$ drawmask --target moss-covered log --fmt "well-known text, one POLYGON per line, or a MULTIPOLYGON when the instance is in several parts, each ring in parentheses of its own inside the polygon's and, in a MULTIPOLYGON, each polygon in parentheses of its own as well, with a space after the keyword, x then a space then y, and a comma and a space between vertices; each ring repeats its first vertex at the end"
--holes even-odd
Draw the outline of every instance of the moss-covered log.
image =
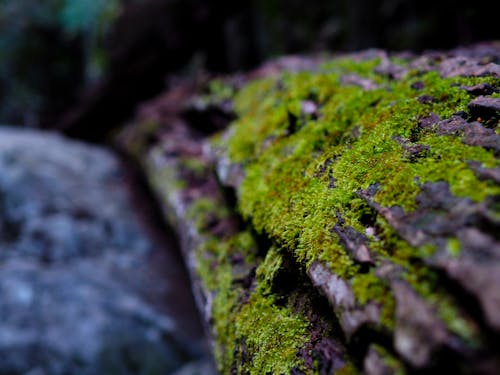
POLYGON ((245 76, 183 84, 143 107, 135 122, 121 136, 121 143, 141 161, 170 221, 179 233, 221 373, 345 373, 390 374, 442 371, 461 373, 499 373, 500 367, 498 343, 500 336, 500 101, 500 45, 492 45, 417 56, 407 54, 389 55, 379 50, 334 57, 281 59, 245 76))

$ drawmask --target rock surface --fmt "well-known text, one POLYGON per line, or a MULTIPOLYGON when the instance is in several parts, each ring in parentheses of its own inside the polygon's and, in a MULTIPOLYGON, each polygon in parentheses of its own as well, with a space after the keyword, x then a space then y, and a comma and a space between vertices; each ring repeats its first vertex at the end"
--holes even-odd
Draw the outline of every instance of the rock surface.
MULTIPOLYGON (((54 134, 1 127, 0 135, 0 374, 76 374, 167 374, 181 369, 183 365, 203 356, 204 341, 190 295, 190 289, 180 259, 175 257, 175 243, 161 245, 154 242, 133 211, 128 191, 125 171, 112 153, 102 148, 68 140, 54 134)), ((198 365, 212 372, 210 361, 198 365)))

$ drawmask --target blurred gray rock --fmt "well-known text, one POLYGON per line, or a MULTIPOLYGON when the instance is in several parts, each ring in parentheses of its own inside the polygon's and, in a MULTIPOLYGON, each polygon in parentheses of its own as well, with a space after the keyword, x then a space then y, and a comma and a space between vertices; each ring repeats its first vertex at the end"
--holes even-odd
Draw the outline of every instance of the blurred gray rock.
POLYGON ((198 322, 185 319, 196 319, 193 304, 188 301, 190 292, 186 278, 180 277, 181 261, 168 253, 158 255, 158 249, 145 234, 133 212, 124 180, 124 175, 116 158, 105 149, 68 140, 51 133, 2 127, 0 131, 0 374, 52 375, 75 374, 169 374, 202 357, 205 348, 198 322), (169 295, 183 297, 167 301, 169 295), (157 270, 159 265, 163 268, 161 274, 157 270))

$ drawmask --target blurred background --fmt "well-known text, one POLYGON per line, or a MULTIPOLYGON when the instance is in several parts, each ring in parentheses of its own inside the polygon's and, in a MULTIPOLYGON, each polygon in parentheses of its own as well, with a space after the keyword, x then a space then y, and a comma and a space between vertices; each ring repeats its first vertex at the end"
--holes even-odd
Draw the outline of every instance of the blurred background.
POLYGON ((53 129, 82 140, 105 143, 111 131, 132 118, 136 106, 184 78, 195 77, 203 72, 216 75, 250 70, 265 61, 284 54, 309 54, 350 51, 371 48, 417 52, 433 49, 446 49, 481 41, 500 40, 497 0, 456 1, 446 0, 240 0, 229 2, 218 0, 0 0, 0 179, 0 375, 58 375, 215 374, 175 235, 167 230, 140 172, 105 147, 77 142, 37 129, 53 129))
MULTIPOLYGON (((20 124, 32 127, 76 127, 99 120, 111 124, 119 123, 129 116, 135 103, 150 97, 165 88, 165 77, 171 73, 187 75, 202 69, 214 72, 232 72, 251 68, 263 61, 277 55, 326 51, 349 51, 372 47, 400 50, 444 49, 483 40, 500 39, 495 0, 464 1, 438 0, 318 0, 314 1, 292 0, 242 0, 230 2, 213 0, 0 0, 0 122, 20 124)), ((79 134, 85 138, 99 138, 90 134, 79 134)))

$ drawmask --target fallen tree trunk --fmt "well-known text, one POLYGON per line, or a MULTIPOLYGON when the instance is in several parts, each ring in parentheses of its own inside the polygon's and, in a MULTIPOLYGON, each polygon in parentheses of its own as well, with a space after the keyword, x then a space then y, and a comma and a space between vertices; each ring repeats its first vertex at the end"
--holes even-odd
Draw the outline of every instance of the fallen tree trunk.
POLYGON ((212 338, 215 356, 221 373, 347 373, 388 374, 436 371, 495 374, 500 371, 498 345, 500 326, 500 165, 500 45, 490 44, 442 53, 389 55, 379 50, 321 59, 284 58, 244 76, 184 83, 142 108, 134 122, 120 136, 120 144, 141 162, 170 222, 178 230, 200 308, 212 338))

